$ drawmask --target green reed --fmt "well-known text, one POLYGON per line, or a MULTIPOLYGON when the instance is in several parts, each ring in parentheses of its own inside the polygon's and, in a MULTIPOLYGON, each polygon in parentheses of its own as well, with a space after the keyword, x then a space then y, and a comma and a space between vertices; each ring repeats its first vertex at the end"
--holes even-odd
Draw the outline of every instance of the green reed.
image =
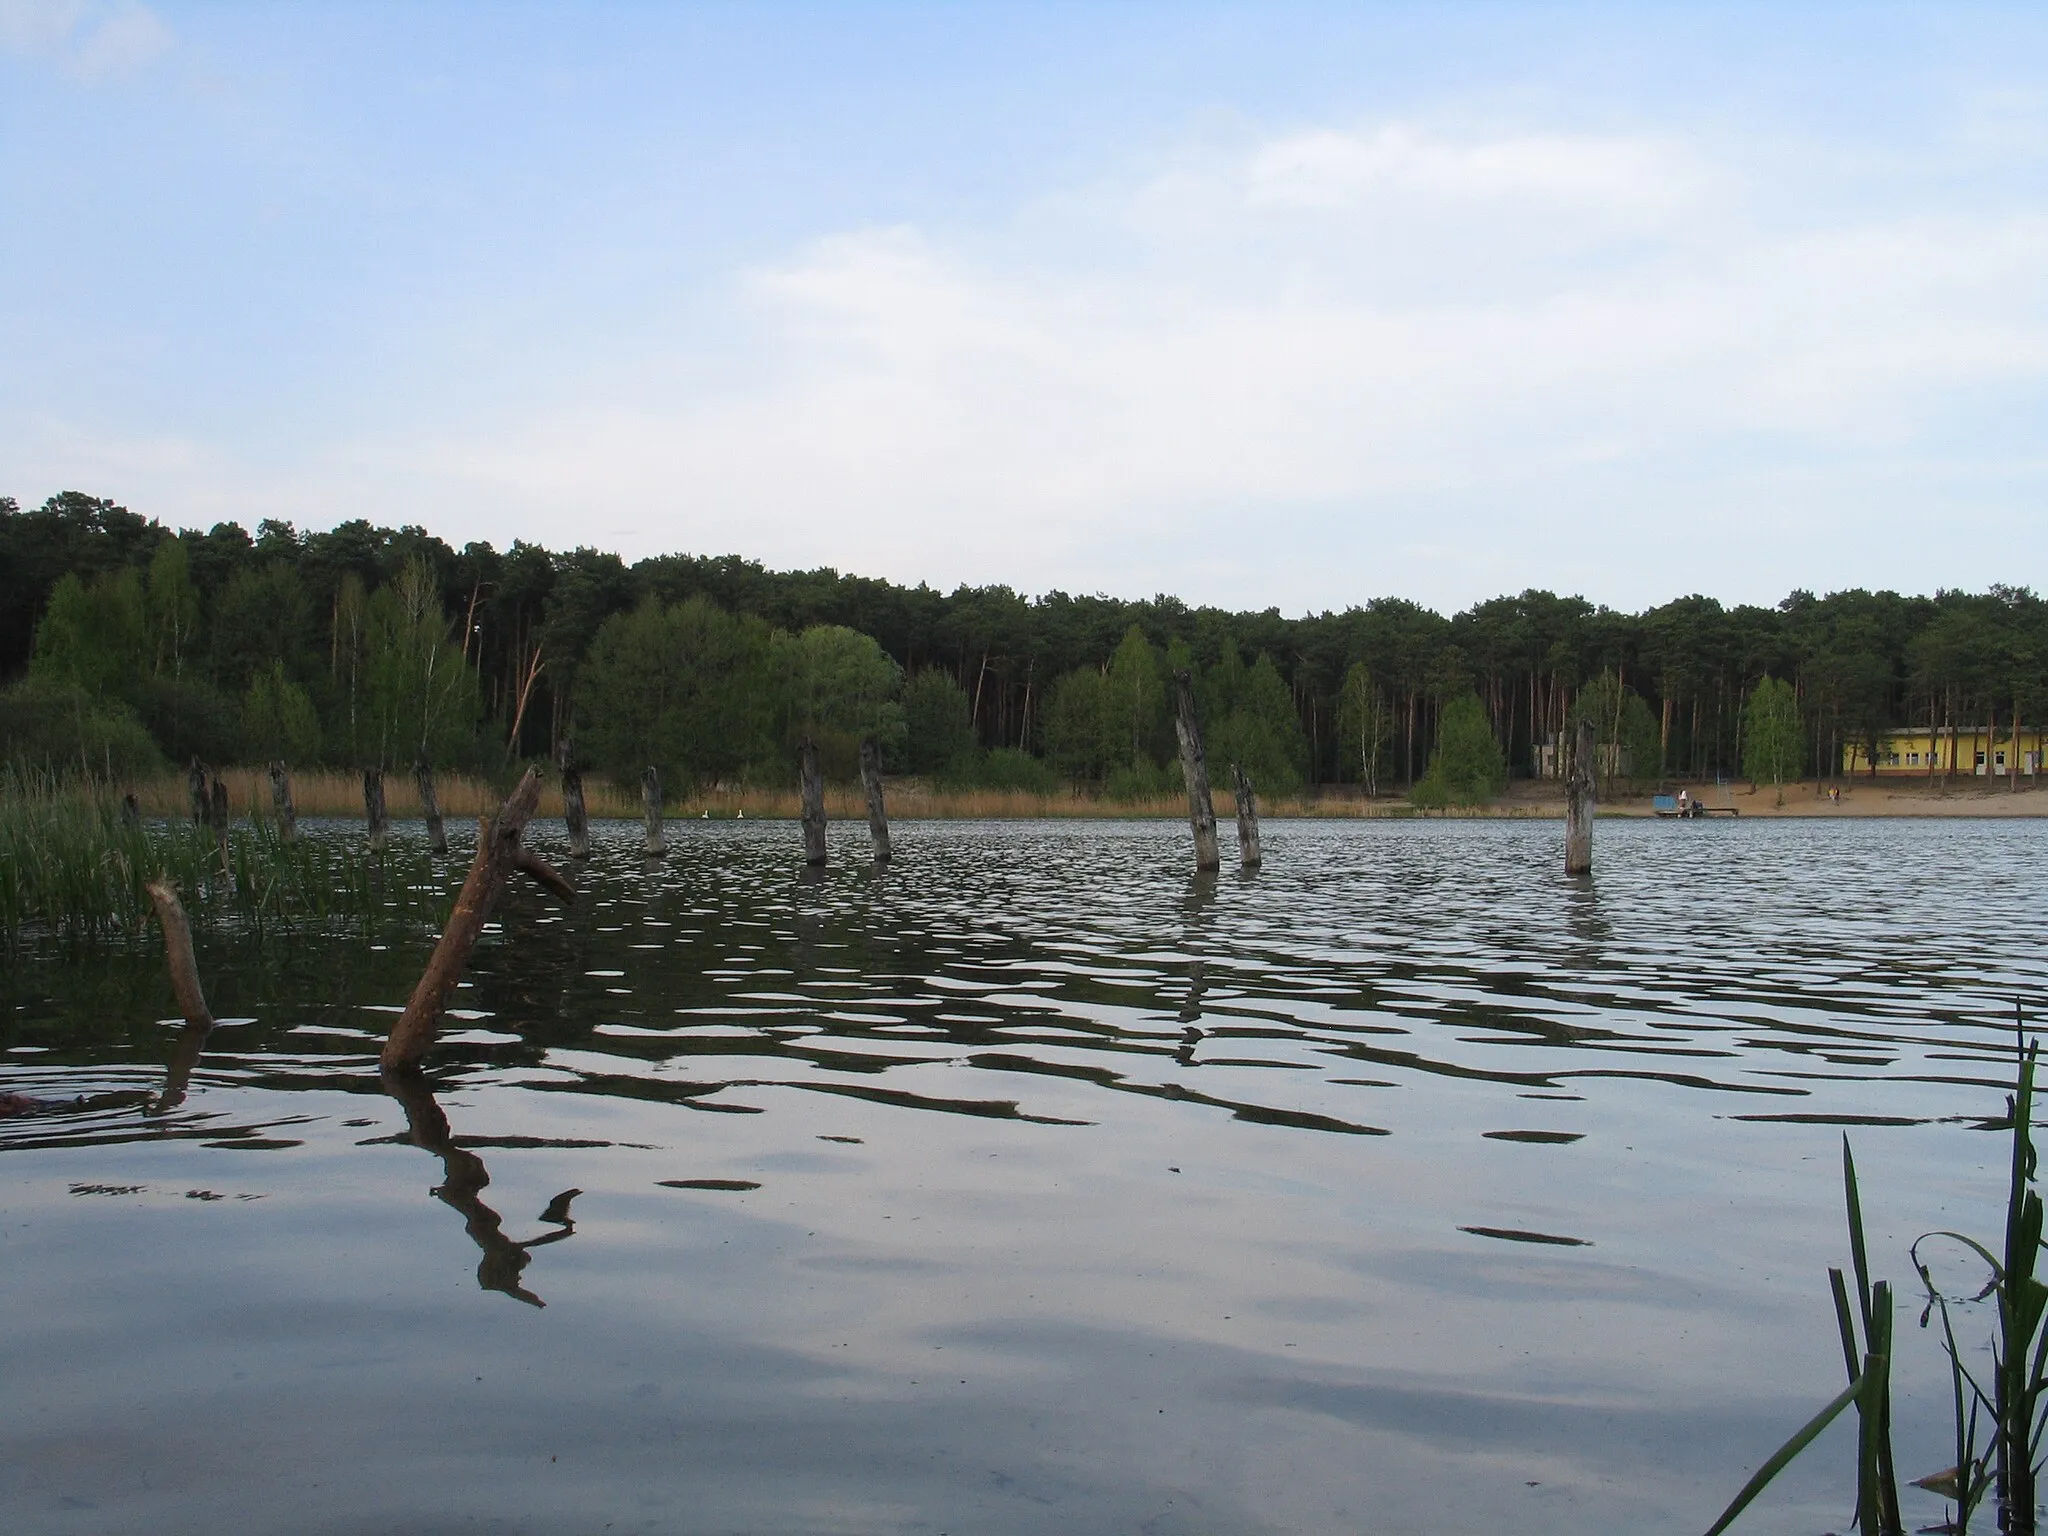
MULTIPOLYGON (((1908 1252, 1928 1297, 1919 1321, 1923 1330, 1938 1313, 1952 1399, 1952 1467, 1915 1481, 1952 1502, 1952 1511, 1941 1525, 1926 1528, 1950 1536, 1964 1536, 1986 1493, 1995 1490, 2002 1536, 2033 1536, 2043 1436, 2048 1419, 2048 1288, 2037 1275, 2043 1239, 2043 1200, 2034 1183, 2038 1169, 2031 1124, 2039 1044, 2028 1042, 2015 1005, 2016 1084, 2008 1104, 2011 1145, 2002 1254, 1959 1232, 1935 1230, 1917 1238, 1908 1252), (1985 1265, 1989 1279, 1969 1301, 1996 1300, 1989 1391, 1969 1364, 1970 1352, 1957 1340, 1950 1299, 1941 1292, 1921 1254, 1921 1247, 1940 1238, 1960 1244, 1985 1265), (1979 1438, 1986 1419, 1991 1427, 1988 1446, 1979 1438)), ((1829 1275, 1849 1385, 1786 1442, 1744 1486, 1706 1535, 1719 1536, 1763 1489, 1852 1403, 1859 1415, 1856 1527, 1867 1536, 1903 1536, 1891 1432, 1892 1296, 1888 1282, 1871 1282, 1856 1169, 1847 1138, 1843 1138, 1844 1190, 1856 1291, 1853 1307, 1845 1274, 1831 1267, 1829 1275)))
POLYGON ((360 928, 394 920, 444 921, 450 904, 449 873, 420 848, 399 841, 379 855, 349 839, 302 835, 287 844, 269 820, 253 817, 230 828, 223 851, 214 829, 179 818, 157 822, 129 816, 115 791, 104 785, 11 774, 0 777, 0 942, 15 947, 39 935, 73 938, 133 935, 153 920, 145 883, 163 873, 176 881, 194 923, 228 923, 255 929, 320 924, 360 928))

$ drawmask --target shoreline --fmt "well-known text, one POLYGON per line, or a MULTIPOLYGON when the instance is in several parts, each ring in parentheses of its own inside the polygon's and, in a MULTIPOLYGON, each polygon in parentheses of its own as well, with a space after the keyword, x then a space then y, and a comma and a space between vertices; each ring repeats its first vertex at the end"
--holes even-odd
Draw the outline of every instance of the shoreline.
MULTIPOLYGON (((1840 781, 1840 801, 1827 797, 1828 784, 1805 781, 1785 784, 1782 807, 1771 785, 1686 785, 1709 809, 1734 809, 1739 817, 1708 819, 2027 818, 2048 816, 2048 783, 2014 792, 2004 780, 1994 788, 1955 784, 1946 792, 1917 783, 1840 781)), ((1187 802, 1178 794, 1135 801, 1111 801, 1076 790, 1046 795, 1002 790, 943 790, 904 776, 886 783, 891 821, 1003 819, 1184 819, 1187 802)), ((1261 818, 1272 820, 1389 819, 1563 819, 1563 787, 1554 781, 1517 780, 1489 805, 1422 810, 1393 795, 1368 800, 1348 787, 1261 802, 1261 818)), ((797 820, 799 812, 797 791, 742 787, 694 792, 671 801, 665 813, 671 820, 726 819, 797 820)), ((360 818, 363 814, 360 776, 333 769, 293 775, 297 814, 311 818, 360 818)), ((494 812, 503 793, 486 779, 450 774, 436 780, 441 813, 451 822, 494 812)), ((594 775, 585 779, 586 803, 592 820, 641 820, 638 785, 623 789, 594 775)), ((259 768, 222 769, 236 818, 272 816, 269 782, 259 768)), ((182 817, 188 809, 183 775, 168 775, 133 786, 145 814, 182 817)), ((411 774, 393 771, 384 780, 388 810, 394 820, 418 820, 421 811, 411 774)), ((858 786, 829 785, 826 794, 827 816, 834 820, 866 820, 865 800, 858 786)), ((1597 804, 1599 819, 1654 817, 1651 795, 1623 795, 1597 804)), ((544 786, 538 817, 557 820, 564 814, 558 786, 544 786)), ((1233 819, 1227 794, 1216 799, 1219 825, 1233 819)))

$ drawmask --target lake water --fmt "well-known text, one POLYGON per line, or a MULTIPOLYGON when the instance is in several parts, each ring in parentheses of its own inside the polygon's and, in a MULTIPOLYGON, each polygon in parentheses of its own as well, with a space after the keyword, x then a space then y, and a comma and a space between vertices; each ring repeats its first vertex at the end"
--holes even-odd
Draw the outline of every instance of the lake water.
MULTIPOLYGON (((900 823, 893 868, 871 867, 863 828, 834 828, 830 870, 806 879, 792 824, 681 823, 666 862, 644 865, 635 826, 601 827, 573 910, 511 892, 431 1063, 437 1097, 404 1105, 380 1091, 373 1058, 433 939, 201 935, 198 957, 218 1015, 182 1102, 157 1113, 118 1103, 0 1123, 0 1300, 6 1320, 0 1494, 8 1529, 41 1532, 1695 1532, 1843 1379, 1824 1270, 1845 1261, 1838 1145, 1849 1129, 1864 1179, 1875 1271, 1900 1285, 1900 1471, 1948 1466, 1946 1373, 1917 1313, 1905 1244, 1929 1227, 1998 1232, 2006 1138, 1983 1128, 2009 1087, 2012 999, 2043 997, 2038 884, 2048 832, 2037 822, 1602 823, 1591 885, 1563 880, 1557 823, 1269 823, 1262 874, 1190 878, 1184 823, 900 823)), ((39 948, 5 963, 0 1090, 58 1096, 161 1090, 180 1035, 157 947, 39 948)), ((1848 1525, 1853 1445, 1833 1431, 1737 1529, 1812 1533, 1848 1525)), ((1908 1517, 1938 1518, 1939 1501, 1909 1489, 1908 1517)))

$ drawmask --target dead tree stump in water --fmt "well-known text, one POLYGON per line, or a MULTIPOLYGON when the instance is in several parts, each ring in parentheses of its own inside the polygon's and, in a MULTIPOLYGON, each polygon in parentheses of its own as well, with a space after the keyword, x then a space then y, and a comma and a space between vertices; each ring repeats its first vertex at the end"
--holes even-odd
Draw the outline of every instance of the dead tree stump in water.
POLYGON ((884 792, 881 756, 878 745, 872 737, 862 739, 860 750, 861 774, 866 797, 868 819, 875 860, 886 863, 892 855, 884 792))
POLYGON ((1256 869, 1262 866, 1262 849, 1255 791, 1251 780, 1238 763, 1233 762, 1231 766, 1236 807, 1237 826, 1242 868, 1256 869))
POLYGON ((278 819, 280 841, 292 842, 296 834, 296 818, 292 787, 288 771, 282 760, 269 764, 268 773, 274 806, 278 819))
POLYGON ((1194 841, 1197 872, 1214 872, 1220 867, 1220 859, 1211 792, 1190 674, 1184 669, 1176 672, 1176 727, 1181 763, 1188 796, 1190 821, 1194 841))
POLYGON ((387 845, 389 828, 382 772, 381 767, 365 768, 363 778, 367 833, 370 850, 374 853, 381 853, 387 845))
POLYGON ((188 1025, 209 1029, 214 1021, 204 997, 193 951, 190 924, 179 897, 177 887, 166 873, 144 886, 154 905, 165 938, 167 965, 175 996, 188 1025))
POLYGON ((191 761, 187 779, 191 818, 195 826, 206 824, 210 811, 207 772, 196 754, 191 761))
POLYGON ((446 855, 447 843, 443 820, 438 804, 432 771, 425 758, 415 760, 414 770, 431 852, 437 855, 446 855))
POLYGON ((469 956, 514 870, 524 872, 567 902, 574 890, 549 864, 521 846, 523 830, 538 805, 540 790, 538 772, 530 768, 494 817, 481 820, 476 852, 446 927, 402 1015, 383 1048, 381 1062, 386 1069, 417 1063, 431 1046, 449 998, 461 978, 469 956))
POLYGON ((1566 785, 1565 873, 1572 876, 1590 875, 1592 868, 1592 824, 1595 811, 1594 734, 1591 720, 1581 720, 1576 733, 1572 762, 1566 785))
POLYGON ((142 819, 138 797, 131 790, 123 795, 121 803, 123 822, 130 827, 140 827, 142 819))
POLYGON ((650 766, 643 775, 642 787, 645 824, 644 853, 650 857, 663 857, 667 851, 663 822, 663 801, 659 774, 655 767, 650 766))
POLYGON ((807 735, 802 740, 800 747, 800 806, 806 865, 821 868, 827 861, 826 820, 822 775, 815 740, 807 735))
POLYGON ((575 765, 570 744, 565 741, 558 750, 557 758, 560 770, 565 822, 569 844, 569 857, 579 860, 588 859, 590 850, 587 812, 581 771, 575 765))
POLYGON ((228 835, 230 818, 229 795, 225 783, 217 777, 212 781, 210 799, 210 818, 220 870, 224 879, 231 877, 231 866, 228 835))

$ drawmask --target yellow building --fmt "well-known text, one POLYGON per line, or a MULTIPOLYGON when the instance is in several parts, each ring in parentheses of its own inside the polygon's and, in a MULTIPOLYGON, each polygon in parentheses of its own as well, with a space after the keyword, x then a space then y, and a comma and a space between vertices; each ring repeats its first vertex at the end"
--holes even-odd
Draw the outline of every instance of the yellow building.
MULTIPOLYGON (((2038 777, 2043 759, 2043 730, 2023 727, 2016 738, 2010 727, 1963 726, 1947 731, 1910 730, 1893 732, 1880 739, 1877 766, 1878 777, 1919 775, 1940 774, 2003 778, 2015 772, 2025 777, 2038 777)), ((1845 774, 1868 774, 1871 765, 1860 742, 1844 748, 1843 763, 1845 774)))

